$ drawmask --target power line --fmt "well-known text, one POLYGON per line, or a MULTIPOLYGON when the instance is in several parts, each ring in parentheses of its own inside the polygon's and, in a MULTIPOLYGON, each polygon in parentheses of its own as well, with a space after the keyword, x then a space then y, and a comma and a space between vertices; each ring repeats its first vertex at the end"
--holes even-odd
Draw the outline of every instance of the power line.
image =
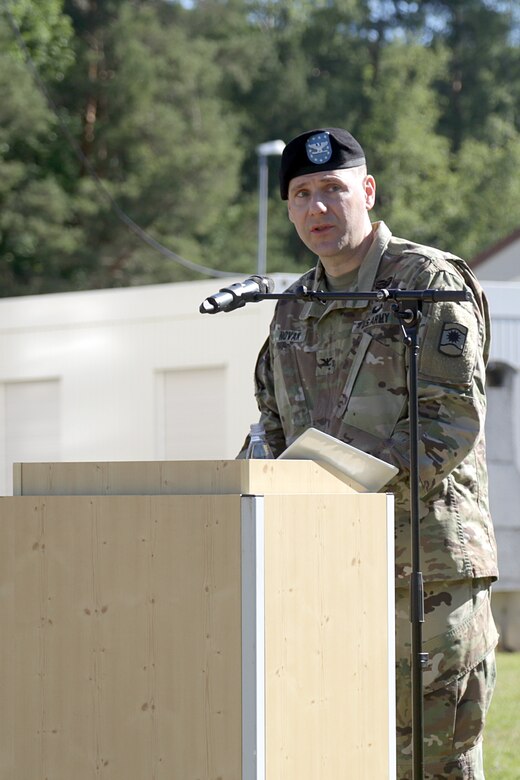
POLYGON ((121 221, 136 235, 144 242, 164 256, 185 267, 198 273, 214 277, 228 277, 238 274, 209 268, 186 259, 164 246, 127 215, 112 196, 96 172, 91 163, 74 138, 60 115, 58 107, 50 95, 43 81, 26 45, 18 25, 8 6, 8 0, 4 0, 3 9, 17 42, 23 53, 25 62, 29 69, 37 86, 54 114, 59 124, 61 131, 77 157, 93 180, 99 192, 105 199, 121 221))

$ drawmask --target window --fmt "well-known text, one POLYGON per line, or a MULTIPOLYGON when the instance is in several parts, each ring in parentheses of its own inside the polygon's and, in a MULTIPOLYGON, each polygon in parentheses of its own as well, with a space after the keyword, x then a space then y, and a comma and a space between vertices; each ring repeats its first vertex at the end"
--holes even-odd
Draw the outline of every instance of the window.
POLYGON ((516 418, 518 411, 514 398, 517 371, 514 367, 502 362, 490 363, 487 372, 487 407, 486 426, 487 456, 489 462, 514 462, 516 418))
POLYGON ((226 368, 222 366, 208 368, 162 371, 157 374, 157 432, 156 436, 158 457, 166 459, 197 460, 227 459, 226 424, 226 368), (215 435, 215 429, 220 430, 220 435, 215 435))
POLYGON ((0 474, 2 494, 12 494, 12 465, 17 462, 54 462, 60 460, 60 393, 59 380, 52 379, 39 381, 7 382, 0 386, 0 392, 3 397, 0 404, 0 412, 3 417, 3 467, 0 474))

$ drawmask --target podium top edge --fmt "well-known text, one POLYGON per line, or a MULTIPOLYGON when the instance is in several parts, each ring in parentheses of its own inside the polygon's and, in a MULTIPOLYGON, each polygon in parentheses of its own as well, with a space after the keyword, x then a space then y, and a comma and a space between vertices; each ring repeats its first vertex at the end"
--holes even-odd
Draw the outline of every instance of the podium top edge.
POLYGON ((226 494, 281 495, 328 493, 360 493, 359 487, 334 468, 327 465, 308 460, 237 460, 94 461, 90 462, 18 463, 13 466, 13 492, 14 496, 75 495, 140 495, 144 494, 173 495, 199 494, 204 495, 226 494))

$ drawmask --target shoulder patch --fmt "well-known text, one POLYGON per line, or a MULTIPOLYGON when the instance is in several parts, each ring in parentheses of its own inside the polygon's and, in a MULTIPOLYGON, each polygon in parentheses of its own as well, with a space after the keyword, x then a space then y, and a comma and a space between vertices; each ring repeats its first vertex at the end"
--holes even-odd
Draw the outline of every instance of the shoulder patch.
POLYGON ((468 334, 468 328, 456 322, 445 322, 441 331, 438 347, 439 352, 452 357, 458 357, 463 354, 468 334))
POLYGON ((421 380, 439 382, 448 386, 469 387, 479 361, 481 338, 479 322, 472 307, 465 303, 446 302, 426 307, 426 314, 421 321, 419 339, 420 348, 419 355, 419 372, 421 380))

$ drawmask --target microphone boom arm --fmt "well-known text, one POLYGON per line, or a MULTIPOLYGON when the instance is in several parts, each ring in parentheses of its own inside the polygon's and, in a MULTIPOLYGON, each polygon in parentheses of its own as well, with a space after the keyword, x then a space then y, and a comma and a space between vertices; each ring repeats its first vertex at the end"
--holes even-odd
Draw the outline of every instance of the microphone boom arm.
POLYGON ((291 292, 273 293, 266 293, 256 292, 242 296, 245 302, 255 302, 272 299, 283 300, 297 299, 306 300, 313 300, 325 303, 329 300, 370 300, 383 301, 391 299, 397 302, 413 301, 430 302, 462 302, 471 300, 471 292, 462 290, 441 290, 435 289, 413 290, 404 290, 397 288, 352 292, 345 291, 331 292, 309 290, 306 286, 302 285, 291 292))

